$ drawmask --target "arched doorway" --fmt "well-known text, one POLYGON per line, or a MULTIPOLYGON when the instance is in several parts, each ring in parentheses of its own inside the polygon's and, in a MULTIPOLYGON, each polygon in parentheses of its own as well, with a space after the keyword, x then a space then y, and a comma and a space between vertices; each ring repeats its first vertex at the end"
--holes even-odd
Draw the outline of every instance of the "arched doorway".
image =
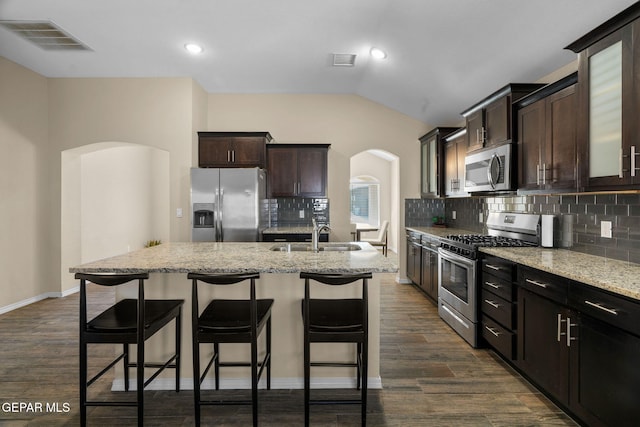
POLYGON ((169 239, 169 152, 152 147, 122 142, 101 142, 63 151, 61 159, 62 182, 61 187, 61 279, 63 290, 75 288, 76 284, 67 269, 72 266, 142 248, 148 240, 157 239, 165 241, 169 239))
MULTIPOLYGON (((385 219, 389 221, 388 243, 390 251, 398 253, 398 235, 400 209, 399 172, 399 157, 394 154, 384 150, 370 149, 353 155, 350 159, 350 182, 371 183, 379 186, 378 202, 379 206, 378 220, 381 224, 385 219)), ((375 232, 371 232, 369 236, 375 236, 375 232)))

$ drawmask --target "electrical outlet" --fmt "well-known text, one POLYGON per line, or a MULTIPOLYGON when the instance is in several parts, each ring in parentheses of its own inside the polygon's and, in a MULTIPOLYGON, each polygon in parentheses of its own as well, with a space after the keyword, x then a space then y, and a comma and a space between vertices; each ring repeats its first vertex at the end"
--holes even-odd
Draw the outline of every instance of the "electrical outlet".
POLYGON ((479 215, 479 222, 482 223, 484 222, 483 213, 484 212, 480 212, 479 215))
POLYGON ((612 222, 610 221, 601 221, 601 237, 608 238, 612 238, 612 222))
POLYGON ((452 211, 452 219, 455 220, 456 220, 457 215, 456 211, 452 211))
POLYGON ((299 217, 300 219, 304 219, 305 217, 305 211, 306 210, 303 209, 299 210, 299 217))

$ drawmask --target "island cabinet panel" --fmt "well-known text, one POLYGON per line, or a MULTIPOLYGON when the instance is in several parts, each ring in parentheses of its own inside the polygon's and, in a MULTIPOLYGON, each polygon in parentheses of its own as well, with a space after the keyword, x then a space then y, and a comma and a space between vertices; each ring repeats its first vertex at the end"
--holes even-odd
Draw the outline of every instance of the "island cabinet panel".
POLYGON ((567 47, 578 54, 579 91, 581 101, 579 105, 578 133, 580 176, 580 187, 589 190, 627 189, 636 188, 640 182, 640 121, 636 119, 640 113, 640 60, 640 3, 635 3, 631 7, 612 18, 567 47))
POLYGON ((515 102, 545 85, 533 84, 509 84, 489 96, 461 113, 465 118, 467 131, 467 150, 472 151, 486 147, 511 142, 517 135, 517 122, 514 118, 515 102))
POLYGON ((577 118, 576 110, 577 106, 575 85, 571 85, 534 102, 518 110, 518 165, 519 175, 518 186, 519 190, 568 190, 575 191, 577 187, 577 148, 576 144, 577 118))
POLYGON ((518 316, 517 320, 518 336, 518 356, 515 364, 522 373, 560 405, 589 426, 635 426, 640 416, 639 394, 640 386, 640 327, 638 321, 640 314, 640 302, 599 289, 527 267, 518 266, 518 316))
POLYGON ((270 197, 325 197, 327 189, 327 157, 329 144, 275 144, 269 146, 267 150, 267 166, 268 192, 270 197))
POLYGON ((256 167, 265 168, 266 164, 266 146, 272 139, 268 132, 198 132, 198 163, 199 167, 256 167))

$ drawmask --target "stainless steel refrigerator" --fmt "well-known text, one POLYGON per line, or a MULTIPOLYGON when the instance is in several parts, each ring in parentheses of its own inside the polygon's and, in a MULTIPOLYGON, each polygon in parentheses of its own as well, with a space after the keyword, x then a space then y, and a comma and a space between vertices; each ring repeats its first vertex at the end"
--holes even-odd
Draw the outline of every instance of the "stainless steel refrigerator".
POLYGON ((259 241, 263 229, 266 223, 265 218, 266 179, 265 172, 258 168, 191 168, 192 241, 234 241, 238 242, 259 241))

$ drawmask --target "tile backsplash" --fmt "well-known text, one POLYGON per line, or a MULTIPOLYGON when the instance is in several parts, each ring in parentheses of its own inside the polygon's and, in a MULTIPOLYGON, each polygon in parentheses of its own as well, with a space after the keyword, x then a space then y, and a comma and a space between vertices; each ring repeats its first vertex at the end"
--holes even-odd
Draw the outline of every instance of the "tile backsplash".
POLYGON ((460 228, 479 233, 485 232, 484 222, 480 222, 480 213, 484 221, 489 212, 518 212, 556 215, 559 223, 556 244, 571 250, 640 264, 640 194, 618 193, 598 194, 500 196, 441 199, 420 200, 408 198, 405 202, 405 222, 406 226, 428 225, 437 206, 444 205, 445 222, 451 227, 460 228), (601 237, 601 221, 610 221, 612 226, 612 238, 601 237), (454 210, 457 218, 452 220, 454 210))
POLYGON ((284 226, 311 226, 313 216, 317 219, 320 224, 330 224, 329 213, 329 200, 326 198, 278 198, 268 200, 270 224, 271 227, 284 226))

